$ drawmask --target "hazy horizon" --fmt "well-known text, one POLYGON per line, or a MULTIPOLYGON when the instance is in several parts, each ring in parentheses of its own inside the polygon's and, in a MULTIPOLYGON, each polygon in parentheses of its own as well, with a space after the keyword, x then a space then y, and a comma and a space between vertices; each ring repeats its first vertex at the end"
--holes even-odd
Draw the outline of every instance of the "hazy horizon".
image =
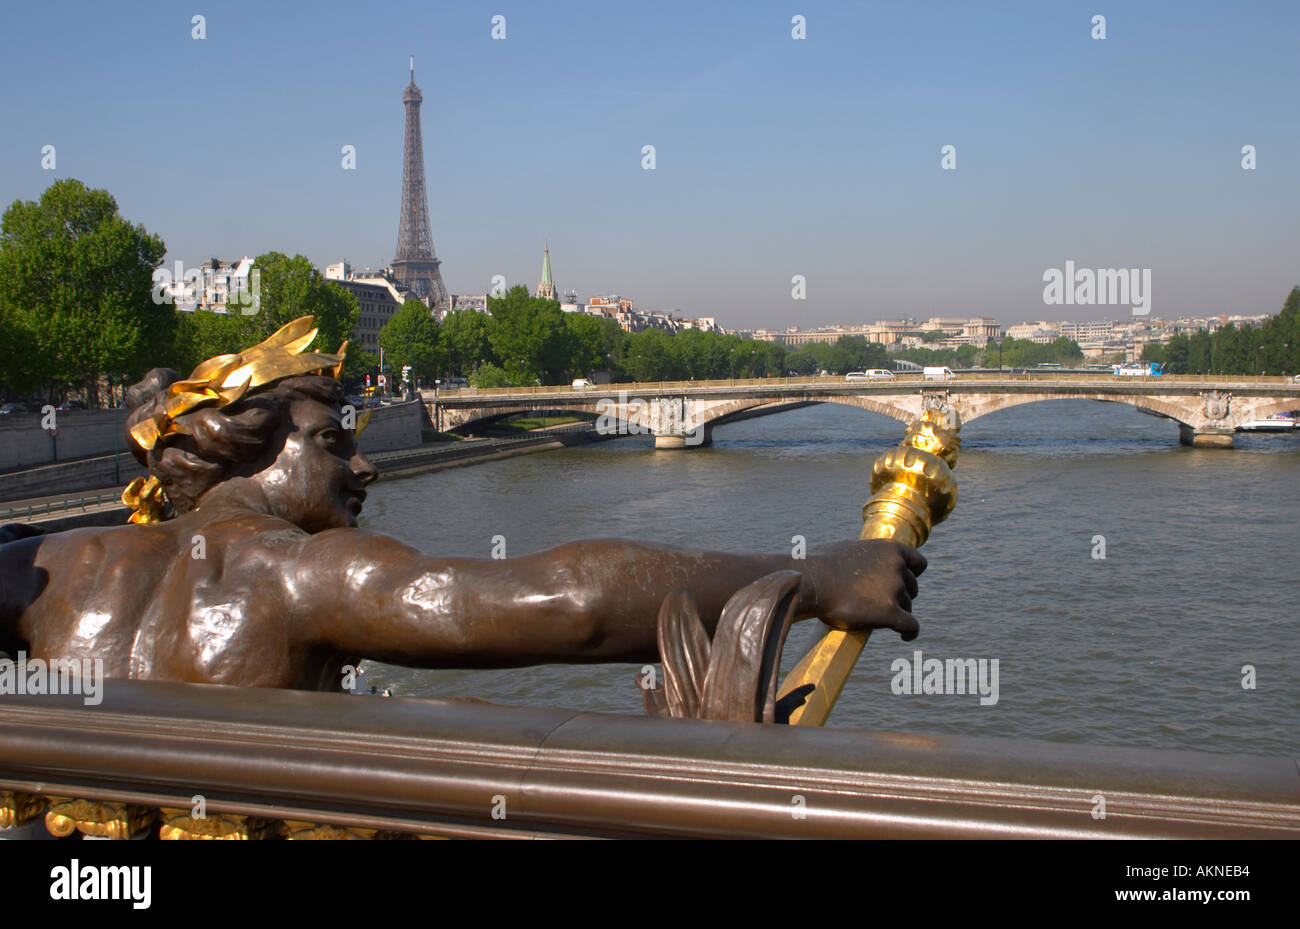
POLYGON ((1300 276, 1294 238, 1300 134, 1294 115, 1300 9, 1284 4, 1145 4, 1137 10, 1092 3, 964 5, 743 4, 727 11, 671 2, 630 10, 598 3, 357 6, 330 1, 308 11, 245 3, 170 8, 161 3, 10 8, 0 15, 12 45, 1 62, 0 201, 33 200, 58 177, 110 190, 125 217, 165 239, 168 267, 270 252, 304 253, 318 268, 345 259, 358 268, 389 263, 397 240, 407 55, 415 54, 433 235, 445 282, 454 294, 484 293, 495 276, 535 289, 547 240, 559 292, 621 293, 639 307, 715 317, 727 329, 852 324, 909 316, 991 316, 1000 321, 1132 319, 1127 306, 1045 306, 1043 273, 1063 266, 1152 269, 1151 318, 1276 313, 1300 276), (791 299, 792 276, 806 278, 807 300, 791 299), (1091 39, 1093 15, 1106 15, 1106 39, 1091 39), (956 170, 940 168, 944 145, 956 147, 956 170), (655 170, 642 170, 643 145, 655 145, 655 170), (792 39, 793 15, 805 16, 806 39, 792 39), (1256 147, 1257 167, 1242 170, 1244 145, 1256 147), (341 167, 345 145, 356 146, 356 170, 341 167), (41 168, 46 145, 55 145, 56 169, 41 168), (506 39, 491 38, 497 14, 505 16, 506 39), (195 14, 204 16, 205 39, 192 39, 195 14))

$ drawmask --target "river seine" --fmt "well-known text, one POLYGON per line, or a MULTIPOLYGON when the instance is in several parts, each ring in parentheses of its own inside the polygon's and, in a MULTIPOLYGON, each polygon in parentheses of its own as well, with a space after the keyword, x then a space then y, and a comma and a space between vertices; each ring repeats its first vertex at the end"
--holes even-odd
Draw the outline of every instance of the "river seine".
MULTIPOLYGON (((964 426, 956 510, 923 547, 929 562, 914 609, 922 632, 911 644, 884 630, 873 635, 829 722, 836 727, 973 735, 1265 755, 1300 754, 1300 495, 1300 435, 1239 435, 1235 451, 1179 447, 1176 423, 1140 414, 1126 405, 1052 400, 992 414, 964 426), (981 701, 979 694, 897 693, 895 659, 913 660, 918 648, 926 659, 998 659, 997 702, 981 701)), ((797 534, 815 546, 857 536, 872 459, 903 436, 899 422, 858 410, 826 404, 718 427, 712 448, 655 451, 649 438, 636 437, 388 481, 373 486, 361 522, 433 555, 491 556, 493 536, 504 536, 510 557, 577 539, 616 536, 680 547, 788 553, 797 534)), ((373 664, 368 681, 407 696, 475 696, 498 703, 642 714, 637 665, 542 666, 504 671, 418 671, 373 664)), ((785 648, 788 668, 822 629, 808 621, 795 627, 785 648)))

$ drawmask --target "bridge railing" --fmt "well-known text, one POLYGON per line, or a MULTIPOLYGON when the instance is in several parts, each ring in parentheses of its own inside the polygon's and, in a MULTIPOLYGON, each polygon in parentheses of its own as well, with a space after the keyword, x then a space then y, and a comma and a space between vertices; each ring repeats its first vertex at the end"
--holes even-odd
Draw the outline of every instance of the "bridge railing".
POLYGON ((997 383, 1049 383, 1063 386, 1108 384, 1203 385, 1221 388, 1236 386, 1287 386, 1300 390, 1300 385, 1292 377, 1273 375, 1193 375, 1121 376, 1108 372, 1074 372, 1066 373, 1030 370, 1021 372, 999 371, 959 372, 951 381, 926 381, 923 372, 897 372, 894 379, 873 381, 860 380, 846 381, 843 376, 772 377, 615 383, 578 388, 565 385, 491 388, 463 388, 456 390, 425 391, 426 400, 483 397, 493 398, 567 395, 601 397, 620 391, 659 392, 667 393, 689 390, 759 387, 769 388, 823 386, 888 389, 899 384, 922 386, 929 384, 937 388, 975 383, 991 385, 997 383))
POLYGON ((35 517, 52 515, 60 513, 86 512, 102 506, 111 505, 120 505, 120 493, 101 493, 96 495, 67 498, 60 500, 47 500, 40 502, 6 506, 0 513, 0 522, 19 520, 29 520, 35 517))
POLYGON ((51 831, 126 838, 146 830, 165 837, 220 835, 380 838, 401 836, 811 838, 1295 838, 1300 835, 1300 782, 1293 759, 1020 741, 969 736, 915 735, 718 721, 675 720, 431 700, 108 679, 93 706, 80 696, 0 695, 0 810, 14 826, 43 816, 51 831), (195 794, 204 797, 205 819, 191 818, 195 794), (1106 817, 1095 818, 1095 795, 1106 797, 1106 817), (794 797, 809 815, 791 816, 794 797))

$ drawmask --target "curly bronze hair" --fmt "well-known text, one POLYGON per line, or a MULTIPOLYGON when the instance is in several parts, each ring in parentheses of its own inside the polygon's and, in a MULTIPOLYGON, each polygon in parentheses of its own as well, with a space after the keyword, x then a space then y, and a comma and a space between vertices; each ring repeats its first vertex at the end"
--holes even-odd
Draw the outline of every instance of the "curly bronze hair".
POLYGON ((290 402, 297 397, 340 406, 346 401, 341 384, 333 378, 315 375, 291 377, 269 384, 223 408, 205 407, 179 416, 176 420, 189 434, 173 435, 146 451, 131 437, 130 430, 137 422, 156 415, 165 399, 168 386, 182 378, 174 369, 154 368, 126 392, 126 402, 131 411, 126 420, 127 442, 134 456, 162 486, 177 515, 191 511, 208 490, 230 477, 252 475, 278 454, 292 425, 289 415, 290 402))

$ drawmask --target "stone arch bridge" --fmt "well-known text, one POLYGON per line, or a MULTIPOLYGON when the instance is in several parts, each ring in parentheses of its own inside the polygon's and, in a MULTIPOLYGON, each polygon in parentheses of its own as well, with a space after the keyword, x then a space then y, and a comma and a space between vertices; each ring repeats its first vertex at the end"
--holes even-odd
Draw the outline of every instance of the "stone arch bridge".
POLYGON ((1108 373, 1060 375, 962 374, 947 382, 923 381, 919 375, 903 375, 892 381, 846 381, 833 377, 604 385, 582 389, 562 387, 482 389, 422 394, 432 421, 439 430, 463 429, 511 415, 546 410, 596 414, 598 429, 619 434, 650 434, 659 448, 683 448, 710 444, 713 429, 727 422, 818 403, 835 403, 864 409, 909 423, 928 406, 947 402, 967 421, 1011 407, 1047 400, 1080 399, 1122 403, 1177 422, 1183 444, 1232 448, 1235 430, 1245 422, 1300 408, 1300 383, 1279 377, 1118 377, 1108 373))

